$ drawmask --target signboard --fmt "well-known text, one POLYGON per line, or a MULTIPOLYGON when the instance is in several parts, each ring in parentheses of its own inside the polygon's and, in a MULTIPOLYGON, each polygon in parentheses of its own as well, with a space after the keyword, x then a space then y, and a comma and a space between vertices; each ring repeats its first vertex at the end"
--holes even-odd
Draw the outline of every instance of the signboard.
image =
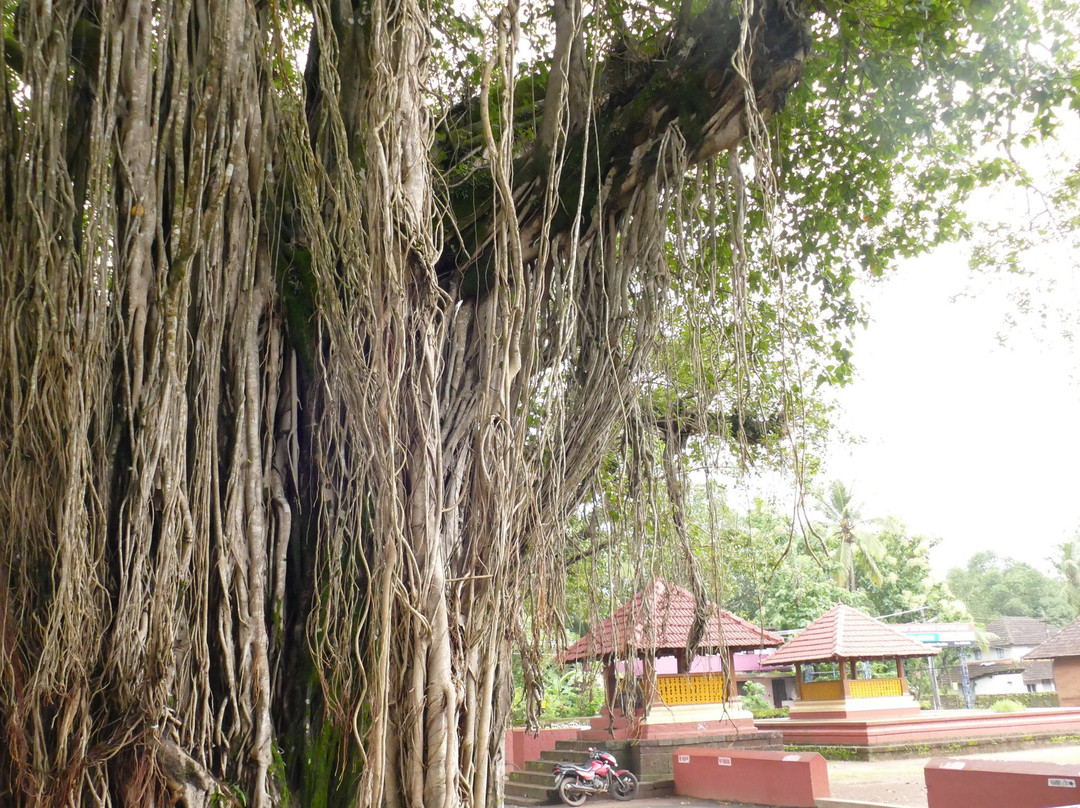
POLYGON ((730 757, 718 757, 718 766, 731 766, 732 764, 730 757))
POLYGON ((911 639, 930 645, 939 646, 964 645, 971 645, 977 643, 973 623, 902 623, 889 625, 911 639))
POLYGON ((677 757, 677 763, 690 763, 690 755, 686 754, 679 754, 677 757))
POLYGON ((1074 779, 1060 778, 1048 778, 1048 786, 1052 787, 1071 788, 1076 788, 1076 782, 1074 779))

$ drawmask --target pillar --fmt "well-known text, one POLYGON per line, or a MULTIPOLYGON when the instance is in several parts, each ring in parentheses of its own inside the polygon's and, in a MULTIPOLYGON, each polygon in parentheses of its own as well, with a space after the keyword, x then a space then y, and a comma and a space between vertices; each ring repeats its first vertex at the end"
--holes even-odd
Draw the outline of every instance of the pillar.
POLYGON ((734 651, 728 648, 726 656, 727 666, 723 673, 725 677, 725 685, 726 701, 732 701, 738 696, 737 684, 734 657, 734 651))
POLYGON ((679 674, 684 674, 689 673, 689 666, 687 663, 687 654, 685 649, 675 649, 674 654, 677 668, 676 671, 679 674))

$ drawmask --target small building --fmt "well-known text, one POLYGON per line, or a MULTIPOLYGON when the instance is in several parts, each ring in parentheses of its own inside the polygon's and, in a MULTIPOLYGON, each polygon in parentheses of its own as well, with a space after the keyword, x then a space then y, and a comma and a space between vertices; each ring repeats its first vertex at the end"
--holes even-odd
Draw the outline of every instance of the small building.
POLYGON ((783 638, 710 603, 705 604, 707 612, 704 633, 696 649, 703 654, 715 654, 712 665, 699 665, 696 671, 688 660, 687 649, 697 606, 694 596, 689 591, 658 578, 569 648, 562 657, 565 662, 599 660, 603 664, 606 695, 605 721, 594 726, 593 730, 643 738, 668 736, 701 726, 706 731, 753 730, 752 716, 739 710, 734 652, 782 645, 783 638), (637 660, 636 666, 621 666, 622 662, 637 660), (673 668, 670 674, 656 671, 673 668))
POLYGON ((1033 692, 1051 692, 1055 689, 1052 675, 1046 676, 1046 666, 1038 666, 1033 662, 1024 660, 1025 655, 1054 636, 1058 630, 1044 621, 1028 617, 1007 616, 996 619, 987 625, 986 629, 992 636, 986 651, 976 648, 970 664, 975 695, 1006 695, 1033 692))
POLYGON ((774 708, 780 708, 794 701, 797 693, 793 666, 772 666, 766 661, 771 650, 762 651, 742 652, 734 654, 735 667, 740 693, 744 692, 746 683, 754 682, 763 686, 774 708))
POLYGON ((1077 619, 1054 636, 1034 648, 1024 656, 1024 660, 1051 660, 1054 679, 1058 697, 1058 702, 1061 707, 1080 707, 1080 619, 1077 619))
POLYGON ((791 718, 835 718, 914 715, 919 713, 919 704, 910 694, 903 666, 903 658, 933 656, 940 652, 849 606, 840 604, 813 622, 767 659, 769 665, 795 664, 798 699, 790 708, 791 718))

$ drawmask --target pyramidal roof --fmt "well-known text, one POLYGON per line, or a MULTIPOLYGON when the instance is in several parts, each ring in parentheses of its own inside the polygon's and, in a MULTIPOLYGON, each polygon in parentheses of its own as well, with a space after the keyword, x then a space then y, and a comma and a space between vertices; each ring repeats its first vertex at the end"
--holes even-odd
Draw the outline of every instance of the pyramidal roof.
POLYGON ((932 656, 940 651, 908 637, 894 628, 850 606, 839 604, 813 622, 782 647, 762 661, 769 665, 832 660, 864 660, 880 658, 932 656))
POLYGON ((1022 658, 1030 660, 1051 659, 1062 657, 1080 656, 1080 618, 1067 626, 1054 636, 1037 646, 1022 658))
MULTIPOLYGON (((695 610, 695 597, 686 589, 657 578, 588 634, 570 646, 562 658, 567 662, 616 656, 627 656, 641 652, 657 654, 685 649, 694 620, 695 610)), ((707 607, 709 613, 704 634, 698 650, 730 649, 735 650, 780 646, 783 638, 708 602, 707 607)))

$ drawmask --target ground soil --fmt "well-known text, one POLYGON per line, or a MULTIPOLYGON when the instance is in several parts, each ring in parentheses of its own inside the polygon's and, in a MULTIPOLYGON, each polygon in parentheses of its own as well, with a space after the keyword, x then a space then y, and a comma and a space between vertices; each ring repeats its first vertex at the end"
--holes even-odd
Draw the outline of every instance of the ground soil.
MULTIPOLYGON (((865 762, 859 761, 830 761, 828 765, 830 786, 835 799, 868 801, 913 808, 926 808, 927 802, 923 770, 930 757, 865 762)), ((1080 746, 1066 745, 1044 745, 1036 747, 997 753, 974 753, 965 757, 998 760, 1017 760, 1053 763, 1080 763, 1080 746)))

